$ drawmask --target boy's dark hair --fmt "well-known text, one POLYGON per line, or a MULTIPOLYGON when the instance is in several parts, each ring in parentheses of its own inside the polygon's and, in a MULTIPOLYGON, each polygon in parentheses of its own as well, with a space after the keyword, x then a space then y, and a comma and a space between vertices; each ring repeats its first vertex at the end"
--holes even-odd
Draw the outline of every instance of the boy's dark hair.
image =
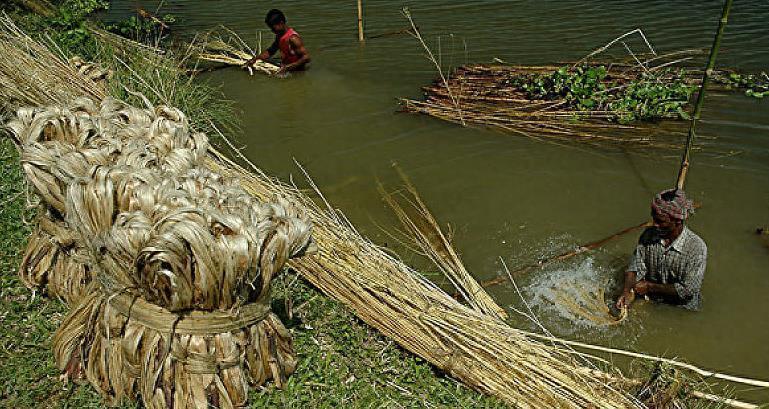
POLYGON ((275 9, 270 9, 265 18, 265 23, 270 27, 276 24, 281 23, 286 23, 286 18, 282 11, 275 9))

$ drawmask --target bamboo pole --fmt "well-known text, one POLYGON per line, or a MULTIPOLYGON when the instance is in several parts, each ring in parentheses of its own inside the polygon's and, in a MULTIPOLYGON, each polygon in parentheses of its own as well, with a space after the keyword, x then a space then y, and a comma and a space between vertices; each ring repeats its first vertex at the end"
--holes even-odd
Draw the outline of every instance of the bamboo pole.
POLYGON ((360 43, 364 43, 365 41, 364 36, 363 21, 363 17, 362 0, 357 0, 358 22, 358 38, 360 43))
POLYGON ((723 34, 728 20, 729 11, 734 0, 725 0, 719 25, 710 52, 706 68, 703 73, 699 91, 696 102, 694 112, 692 116, 686 144, 682 158, 676 184, 676 188, 680 190, 683 189, 690 162, 690 153, 696 132, 696 123, 700 116, 704 100, 705 92, 713 70, 723 34))

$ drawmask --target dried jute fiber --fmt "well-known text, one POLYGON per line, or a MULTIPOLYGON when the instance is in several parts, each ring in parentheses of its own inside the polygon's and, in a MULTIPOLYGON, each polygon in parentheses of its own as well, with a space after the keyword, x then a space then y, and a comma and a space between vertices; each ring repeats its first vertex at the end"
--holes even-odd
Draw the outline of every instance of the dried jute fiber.
POLYGON ((21 149, 22 166, 32 191, 40 198, 37 228, 31 239, 19 273, 27 284, 62 298, 72 307, 54 336, 54 355, 66 378, 88 380, 110 404, 141 397, 147 408, 176 408, 239 407, 246 404, 248 388, 273 380, 280 388, 297 366, 289 332, 270 310, 270 282, 289 259, 314 250, 309 219, 284 199, 276 196, 271 203, 259 202, 241 188, 237 178, 224 177, 201 166, 209 145, 206 135, 192 131, 182 111, 167 107, 139 109, 108 98, 99 103, 82 98, 69 106, 19 109, 16 118, 7 125, 21 149))

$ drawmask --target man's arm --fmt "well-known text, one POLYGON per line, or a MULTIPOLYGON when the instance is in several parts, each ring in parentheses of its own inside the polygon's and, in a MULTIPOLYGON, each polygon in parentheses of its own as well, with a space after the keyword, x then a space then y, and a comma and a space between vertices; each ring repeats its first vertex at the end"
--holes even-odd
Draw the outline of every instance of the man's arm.
POLYGON ((246 64, 246 66, 252 65, 258 60, 266 60, 274 55, 279 49, 278 40, 276 39, 268 48, 258 55, 249 60, 246 64))
POLYGON ((282 67, 280 72, 292 71, 303 68, 306 64, 310 62, 311 60, 309 53, 306 49, 301 38, 297 34, 289 38, 290 45, 292 49, 297 55, 300 58, 295 62, 282 67))
POLYGON ((647 268, 645 262, 645 257, 646 249, 639 239, 639 242, 634 251, 628 268, 625 274, 623 289, 622 293, 618 299, 616 305, 617 309, 622 309, 624 307, 629 307, 634 298, 634 288, 639 280, 643 280, 646 276, 647 268))
POLYGON ((669 302, 680 303, 683 299, 680 297, 676 288, 676 284, 660 284, 648 281, 642 280, 635 284, 634 290, 638 294, 644 296, 648 295, 654 297, 662 298, 669 302))
POLYGON ((637 280, 637 273, 634 271, 628 271, 625 273, 623 291, 621 295, 618 299, 616 305, 617 309, 621 309, 624 307, 628 307, 632 302, 634 297, 633 290, 636 284, 637 280))

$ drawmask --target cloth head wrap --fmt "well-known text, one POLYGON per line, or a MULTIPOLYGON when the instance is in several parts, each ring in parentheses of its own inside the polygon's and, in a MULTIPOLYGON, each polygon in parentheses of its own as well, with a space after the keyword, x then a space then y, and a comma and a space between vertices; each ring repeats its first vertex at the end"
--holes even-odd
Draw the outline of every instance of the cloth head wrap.
POLYGON ((687 199, 683 190, 673 189, 658 193, 652 201, 652 208, 657 212, 678 220, 686 220, 694 211, 694 209, 692 201, 687 199))

